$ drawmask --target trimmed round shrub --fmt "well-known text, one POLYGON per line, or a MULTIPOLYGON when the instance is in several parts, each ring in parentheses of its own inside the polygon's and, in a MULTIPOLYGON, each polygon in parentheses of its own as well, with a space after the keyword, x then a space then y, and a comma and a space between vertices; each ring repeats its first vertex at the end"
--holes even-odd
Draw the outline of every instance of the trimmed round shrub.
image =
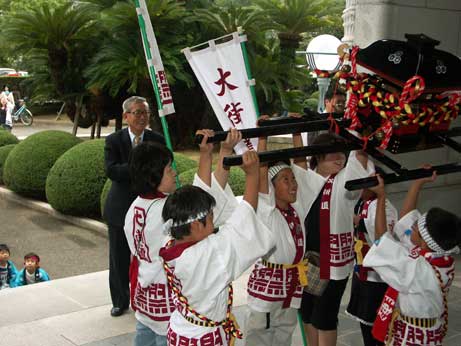
POLYGON ((193 159, 190 158, 183 154, 177 153, 175 151, 174 155, 174 159, 176 164, 178 174, 180 174, 184 172, 198 167, 198 162, 193 159))
POLYGON ((101 216, 105 217, 104 216, 104 208, 107 197, 107 196, 112 185, 112 181, 109 179, 107 179, 105 183, 102 191, 100 197, 100 204, 101 216))
MULTIPOLYGON (((233 191, 235 196, 243 195, 245 187, 245 173, 240 168, 236 167, 231 167, 228 182, 233 191)), ((198 169, 192 169, 187 171, 180 174, 179 178, 181 185, 192 184, 194 176, 198 169)))
POLYGON ((15 144, 19 143, 19 141, 17 137, 9 132, 0 127, 0 147, 11 144, 15 144))
POLYGON ((8 144, 10 145, 5 145, 1 147, 0 148, 0 184, 3 184, 3 167, 7 157, 11 151, 16 145, 17 144, 8 144))
POLYGON ((104 139, 85 141, 69 150, 56 161, 50 172, 46 181, 46 193, 47 199, 53 208, 63 213, 80 216, 97 217, 101 216, 100 205, 100 196, 107 178, 105 173, 104 156, 104 139))
POLYGON ((5 183, 8 188, 22 195, 41 199, 45 199, 45 187, 47 176, 51 168, 59 157, 69 149, 82 141, 68 132, 51 130, 39 132, 28 137, 15 146, 8 156, 4 165, 3 178, 5 183))

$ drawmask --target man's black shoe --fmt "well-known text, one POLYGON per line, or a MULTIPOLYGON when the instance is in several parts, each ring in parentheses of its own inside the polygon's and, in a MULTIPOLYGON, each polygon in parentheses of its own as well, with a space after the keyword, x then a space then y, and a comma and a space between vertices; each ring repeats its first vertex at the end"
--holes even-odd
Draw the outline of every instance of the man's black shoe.
POLYGON ((121 316, 124 312, 125 309, 123 309, 119 307, 112 307, 111 312, 110 311, 111 316, 116 317, 121 316))

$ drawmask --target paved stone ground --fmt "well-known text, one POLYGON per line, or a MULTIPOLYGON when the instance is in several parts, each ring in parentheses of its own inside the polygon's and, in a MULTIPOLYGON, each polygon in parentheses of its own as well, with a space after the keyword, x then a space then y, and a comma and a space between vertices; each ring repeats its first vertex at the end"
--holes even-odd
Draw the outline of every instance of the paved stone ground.
POLYGON ((27 253, 32 251, 38 253, 41 258, 41 265, 50 275, 54 279, 89 273, 108 269, 108 240, 106 232, 80 228, 50 216, 42 212, 37 211, 4 199, 0 199, 0 243, 5 243, 9 245, 11 252, 11 258, 19 269, 23 267, 23 256, 27 253))

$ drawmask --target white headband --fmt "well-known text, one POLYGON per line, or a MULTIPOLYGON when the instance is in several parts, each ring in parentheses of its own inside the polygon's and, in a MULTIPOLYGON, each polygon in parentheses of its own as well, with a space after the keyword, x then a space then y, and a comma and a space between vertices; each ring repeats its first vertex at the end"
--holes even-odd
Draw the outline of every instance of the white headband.
POLYGON ((284 163, 279 163, 279 164, 272 166, 268 169, 268 175, 271 181, 281 170, 282 170, 286 168, 290 168, 291 170, 291 166, 284 163))
POLYGON ((173 222, 173 219, 168 219, 163 225, 163 230, 165 233, 169 233, 171 228, 182 226, 193 222, 194 221, 202 219, 208 215, 209 213, 210 215, 211 210, 207 210, 209 211, 203 211, 193 216, 191 216, 186 220, 183 222, 173 222))
POLYGON ((418 220, 418 229, 420 234, 423 239, 427 244, 429 248, 435 252, 435 253, 440 255, 445 254, 456 254, 460 253, 460 249, 457 245, 451 249, 447 250, 445 250, 441 247, 437 243, 431 236, 428 231, 426 224, 426 221, 427 213, 424 213, 418 220))

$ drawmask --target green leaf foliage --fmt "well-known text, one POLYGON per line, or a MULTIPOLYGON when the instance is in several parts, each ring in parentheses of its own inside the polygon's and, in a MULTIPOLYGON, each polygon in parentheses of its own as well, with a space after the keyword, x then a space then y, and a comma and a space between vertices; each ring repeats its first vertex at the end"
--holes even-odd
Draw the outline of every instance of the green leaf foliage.
POLYGON ((3 184, 3 169, 5 161, 11 151, 15 146, 17 144, 9 144, 0 147, 0 184, 3 184))
MULTIPOLYGON (((245 184, 245 174, 240 168, 236 167, 231 167, 229 177, 228 183, 230 186, 235 196, 239 196, 244 194, 245 184)), ((197 169, 192 169, 179 174, 179 178, 181 185, 192 184, 194 176, 197 172, 197 169)))
POLYGON ((16 145, 7 157, 4 167, 3 178, 7 187, 12 190, 22 195, 41 199, 45 199, 45 187, 47 176, 51 168, 59 157, 72 147, 82 140, 66 132, 51 130, 37 133, 30 136, 16 145))
POLYGON ((86 141, 72 148, 59 158, 51 169, 46 182, 46 192, 47 200, 53 208, 63 213, 67 214, 92 217, 97 217, 101 216, 100 203, 100 196, 107 179, 105 172, 104 159, 104 139, 86 141))
POLYGON ((198 166, 198 164, 196 160, 190 158, 183 154, 178 153, 174 153, 174 159, 175 161, 178 174, 180 174, 184 172, 192 169, 196 169, 198 166))
POLYGON ((8 131, 0 127, 0 147, 11 144, 15 144, 19 143, 19 141, 17 137, 12 134, 8 131))

